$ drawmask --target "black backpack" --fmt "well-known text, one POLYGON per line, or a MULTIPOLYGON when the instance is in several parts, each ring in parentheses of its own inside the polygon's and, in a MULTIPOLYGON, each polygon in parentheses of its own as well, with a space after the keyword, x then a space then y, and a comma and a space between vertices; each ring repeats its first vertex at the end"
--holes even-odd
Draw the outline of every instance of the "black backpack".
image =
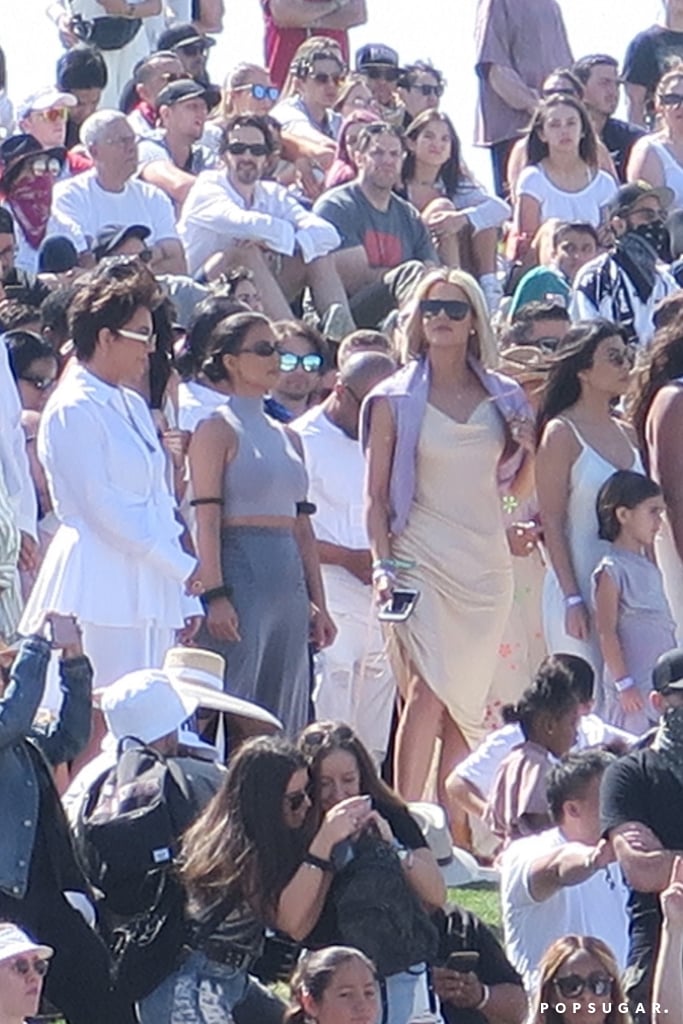
POLYGON ((119 745, 117 763, 94 783, 80 813, 77 831, 80 849, 92 884, 104 897, 100 907, 109 933, 113 964, 113 980, 119 992, 133 1002, 149 994, 173 969, 186 936, 183 889, 175 875, 174 864, 180 837, 195 815, 185 779, 180 769, 153 749, 128 736, 119 745))
POLYGON ((358 948, 373 960, 381 977, 386 977, 404 970, 417 963, 433 961, 438 949, 438 933, 422 903, 406 879, 396 849, 369 832, 353 843, 354 857, 334 878, 329 895, 336 912, 339 942, 358 948))

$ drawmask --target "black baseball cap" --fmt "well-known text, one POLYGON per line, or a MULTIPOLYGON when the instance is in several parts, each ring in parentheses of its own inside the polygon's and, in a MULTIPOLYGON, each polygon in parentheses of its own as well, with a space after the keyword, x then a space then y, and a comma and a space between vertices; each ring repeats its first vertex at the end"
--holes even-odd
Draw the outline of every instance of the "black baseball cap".
POLYGON ((360 72, 367 66, 380 65, 399 67, 399 59, 397 51, 383 44, 375 44, 371 43, 363 46, 356 52, 356 70, 360 72))
POLYGON ((666 186, 655 187, 642 180, 639 180, 622 185, 617 191, 609 207, 611 215, 623 216, 628 213, 638 200, 646 196, 653 196, 658 198, 663 208, 667 211, 675 199, 674 191, 666 186))
POLYGON ((151 232, 148 227, 138 224, 124 226, 120 225, 106 225, 97 233, 93 250, 95 258, 99 261, 112 253, 126 238, 135 237, 143 241, 147 239, 151 232))
POLYGON ((216 41, 212 38, 201 33, 191 23, 180 23, 170 27, 162 32, 158 38, 157 43, 157 50, 170 50, 200 42, 204 44, 208 48, 214 46, 216 41))
POLYGON ((207 97, 207 89, 201 84, 190 78, 186 78, 171 82, 164 87, 158 95, 156 102, 157 109, 163 105, 171 106, 182 101, 197 98, 202 98, 209 105, 207 97))
POLYGON ((654 690, 661 692, 668 690, 683 690, 683 649, 676 648, 661 655, 656 662, 652 674, 652 682, 654 690))
POLYGON ((78 254, 73 242, 69 238, 62 236, 52 236, 44 239, 38 253, 38 272, 55 274, 67 272, 77 266, 78 260, 78 254))

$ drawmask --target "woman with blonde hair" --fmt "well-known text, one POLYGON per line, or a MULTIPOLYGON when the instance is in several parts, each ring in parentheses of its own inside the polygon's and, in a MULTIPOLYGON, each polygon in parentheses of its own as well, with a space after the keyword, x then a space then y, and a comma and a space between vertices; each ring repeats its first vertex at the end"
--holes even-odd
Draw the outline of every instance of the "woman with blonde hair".
MULTIPOLYGON (((373 556, 373 581, 379 602, 389 602, 395 589, 414 589, 421 593, 411 617, 390 627, 392 658, 405 700, 397 732, 396 785, 404 800, 421 799, 438 737, 441 741, 437 781, 440 799, 445 776, 481 737, 487 696, 496 666, 498 648, 512 599, 512 575, 498 489, 498 476, 520 445, 532 450, 529 409, 519 384, 495 372, 496 350, 483 295, 477 281, 463 271, 441 269, 426 274, 416 291, 413 308, 405 326, 405 354, 409 364, 376 387, 365 402, 362 433, 368 459, 367 490, 367 522, 373 556)), ((531 462, 528 453, 510 482, 506 501, 525 496, 531 485, 531 462)))
POLYGON ((619 979, 620 971, 611 949, 600 939, 589 936, 568 935, 557 940, 548 948, 539 967, 539 977, 531 1024, 584 1024, 631 1024, 627 1000, 619 979))
POLYGON ((655 107, 659 122, 659 130, 644 136, 636 142, 631 152, 627 168, 627 181, 645 181, 654 187, 668 186, 674 193, 673 209, 683 207, 683 62, 678 61, 664 74, 658 83, 655 96, 655 107))

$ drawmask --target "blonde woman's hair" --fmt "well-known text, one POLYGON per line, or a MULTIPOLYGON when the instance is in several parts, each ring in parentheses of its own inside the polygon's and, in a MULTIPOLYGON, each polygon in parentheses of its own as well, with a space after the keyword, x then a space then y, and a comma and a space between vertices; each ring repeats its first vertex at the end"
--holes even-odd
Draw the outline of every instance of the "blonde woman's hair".
POLYGON ((493 369, 498 365, 498 355, 495 337, 490 324, 488 309, 482 290, 475 278, 463 270, 442 268, 430 271, 421 280, 409 300, 412 308, 402 329, 403 343, 402 357, 404 361, 425 355, 426 345, 419 306, 420 301, 428 297, 430 291, 438 283, 446 283, 459 287, 465 294, 472 309, 473 325, 473 333, 468 342, 468 353, 486 368, 493 369))

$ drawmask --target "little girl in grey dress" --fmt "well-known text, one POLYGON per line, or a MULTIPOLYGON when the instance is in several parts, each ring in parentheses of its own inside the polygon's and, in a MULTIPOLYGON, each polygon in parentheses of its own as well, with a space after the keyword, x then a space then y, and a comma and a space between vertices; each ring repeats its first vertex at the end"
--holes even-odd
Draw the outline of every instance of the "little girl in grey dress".
POLYGON ((652 668, 661 654, 676 647, 675 625, 664 590, 661 573, 649 555, 665 509, 660 487, 652 480, 636 472, 619 470, 602 485, 597 500, 597 514, 600 539, 611 541, 611 550, 599 563, 593 573, 593 599, 597 628, 604 664, 605 717, 613 724, 640 735, 655 724, 658 716, 650 704, 652 668))

